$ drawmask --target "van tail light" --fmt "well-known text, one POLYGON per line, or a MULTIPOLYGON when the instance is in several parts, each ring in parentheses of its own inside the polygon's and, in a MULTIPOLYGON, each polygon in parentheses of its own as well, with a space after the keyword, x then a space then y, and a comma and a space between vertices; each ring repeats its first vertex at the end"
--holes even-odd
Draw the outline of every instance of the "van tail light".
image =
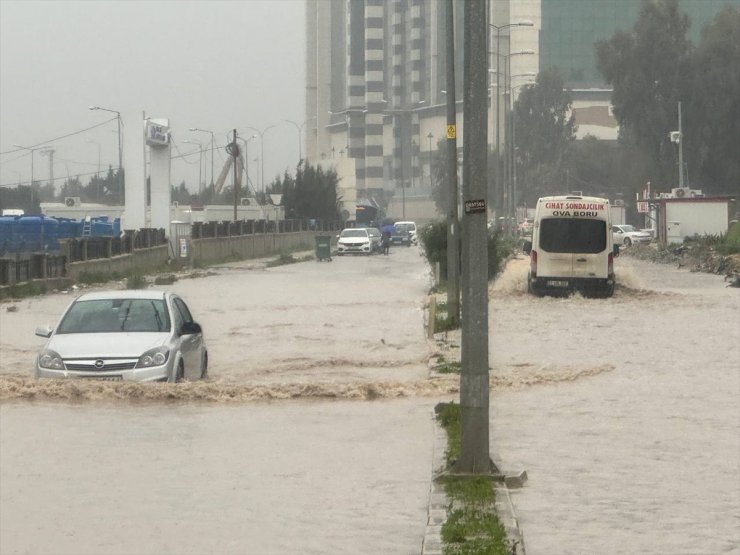
POLYGON ((608 276, 611 278, 614 274, 614 257, 613 253, 609 253, 608 256, 608 276))
POLYGON ((530 253, 530 271, 531 277, 536 277, 537 267, 537 253, 534 249, 530 253))

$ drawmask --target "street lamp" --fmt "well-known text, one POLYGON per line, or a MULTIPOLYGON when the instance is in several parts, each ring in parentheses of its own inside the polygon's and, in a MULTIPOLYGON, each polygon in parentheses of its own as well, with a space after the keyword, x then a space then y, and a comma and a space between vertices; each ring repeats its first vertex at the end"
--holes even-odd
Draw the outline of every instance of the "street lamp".
POLYGON ((14 146, 21 149, 27 150, 31 152, 31 180, 30 184, 33 188, 34 180, 34 155, 35 151, 40 150, 47 148, 46 146, 42 147, 28 147, 17 144, 14 144, 14 146))
POLYGON ((432 185, 432 143, 433 135, 430 131, 427 136, 429 140, 429 174, 430 180, 429 178, 430 189, 431 191, 432 185))
POLYGON ((97 175, 96 173, 97 180, 97 184, 96 199, 99 204, 100 200, 100 182, 101 176, 100 178, 101 166, 101 144, 97 141, 92 140, 88 140, 87 143, 92 144, 96 144, 98 147, 98 154, 97 175))
POLYGON ((253 127, 248 126, 245 128, 255 131, 259 135, 260 139, 260 144, 261 172, 261 186, 263 197, 265 193, 264 180, 264 134, 269 130, 277 126, 278 125, 271 125, 260 131, 253 127))
POLYGON ((304 126, 310 121, 317 118, 313 116, 300 124, 292 120, 287 119, 283 119, 283 121, 291 124, 296 127, 298 134, 298 141, 299 159, 299 163, 303 159, 302 155, 301 138, 301 133, 304 126))
POLYGON ((214 132, 204 129, 192 127, 188 129, 193 132, 201 132, 210 133, 211 137, 211 147, 210 145, 211 153, 211 185, 215 184, 214 183, 214 165, 215 143, 214 132))
POLYGON ((526 20, 499 26, 489 23, 489 26, 495 30, 496 38, 496 118, 496 152, 497 156, 496 179, 496 188, 500 190, 501 184, 501 180, 500 171, 501 167, 500 144, 500 106, 499 102, 500 94, 500 85, 499 81, 500 69, 500 65, 499 61, 500 55, 500 35, 502 30, 517 27, 531 27, 534 25, 532 21, 526 20))
POLYGON ((121 126, 122 122, 121 115, 119 111, 101 107, 99 106, 90 106, 89 110, 97 111, 97 110, 110 112, 116 114, 117 124, 118 148, 118 180, 121 198, 125 200, 125 190, 124 183, 122 180, 122 159, 121 136, 121 126))
POLYGON ((198 145, 199 149, 199 174, 198 189, 199 197, 201 197, 201 203, 202 201, 202 193, 203 189, 202 182, 203 184, 202 175, 202 171, 203 149, 203 144, 197 141, 193 141, 186 139, 181 142, 185 143, 198 145))
POLYGON ((249 178, 248 163, 249 159, 248 150, 248 144, 250 140, 257 138, 257 135, 254 134, 249 137, 245 139, 241 137, 237 137, 237 140, 243 141, 245 149, 244 158, 245 163, 246 187, 248 191, 249 185, 249 178))
MULTIPOLYGON (((510 170, 509 153, 507 147, 509 143, 508 137, 509 101, 504 105, 504 160, 503 177, 499 171, 502 157, 500 154, 499 143, 499 133, 500 129, 499 120, 499 110, 498 105, 500 96, 509 94, 511 77, 510 72, 510 60, 512 56, 527 55, 534 55, 536 51, 529 49, 512 52, 505 54, 497 54, 497 70, 489 69, 489 73, 496 73, 497 77, 497 89, 496 93, 497 109, 497 123, 496 127, 497 139, 497 189, 502 191, 502 195, 503 209, 506 217, 505 224, 507 232, 510 231, 510 220, 513 210, 513 205, 511 196, 512 188, 510 181, 510 170), (504 58, 504 93, 499 92, 499 82, 500 68, 498 62, 498 58, 504 58)), ((537 75, 531 72, 517 75, 526 76, 537 75)))

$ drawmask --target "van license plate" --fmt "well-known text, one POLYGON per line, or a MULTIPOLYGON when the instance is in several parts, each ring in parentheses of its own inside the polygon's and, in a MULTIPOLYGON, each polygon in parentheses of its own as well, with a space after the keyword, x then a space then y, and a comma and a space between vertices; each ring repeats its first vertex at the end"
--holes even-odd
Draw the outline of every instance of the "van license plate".
POLYGON ((548 281, 547 282, 547 286, 554 287, 568 287, 568 281, 556 280, 550 280, 548 281))

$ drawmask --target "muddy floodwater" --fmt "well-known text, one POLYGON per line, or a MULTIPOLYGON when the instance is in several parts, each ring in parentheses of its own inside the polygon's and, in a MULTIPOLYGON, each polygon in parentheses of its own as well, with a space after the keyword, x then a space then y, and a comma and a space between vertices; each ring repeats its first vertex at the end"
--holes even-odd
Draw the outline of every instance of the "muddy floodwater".
MULTIPOLYGON (((390 256, 351 257, 270 268, 253 261, 213 268, 212 275, 180 280, 168 288, 184 296, 204 328, 209 348, 211 378, 206 382, 148 385, 70 381, 35 381, 31 376, 32 361, 43 340, 32 335, 34 327, 54 322, 75 293, 61 293, 0 306, 0 554, 11 553, 418 553, 424 531, 432 458, 432 408, 437 401, 457 399, 458 376, 430 374, 430 356, 457 359, 460 332, 429 342, 422 327, 430 275, 416 248, 394 248, 390 256)), ((513 259, 490 289, 491 452, 505 470, 526 470, 530 481, 512 494, 529 555, 591 554, 740 554, 740 290, 726 287, 722 278, 638 261, 625 256, 616 259, 619 287, 611 300, 534 298, 525 294, 526 258, 513 259)))

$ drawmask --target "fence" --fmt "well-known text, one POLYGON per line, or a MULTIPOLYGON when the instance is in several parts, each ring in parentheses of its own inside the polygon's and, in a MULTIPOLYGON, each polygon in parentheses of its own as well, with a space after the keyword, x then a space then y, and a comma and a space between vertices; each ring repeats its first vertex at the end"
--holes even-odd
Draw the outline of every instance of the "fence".
MULTIPOLYGON (((116 237, 97 237, 64 239, 60 240, 60 254, 35 253, 17 254, 0 259, 0 286, 7 286, 31 280, 66 278, 75 280, 85 273, 124 275, 131 271, 144 271, 164 265, 171 256, 165 230, 147 228, 134 231, 128 231, 116 237)), ((338 231, 342 226, 340 222, 301 219, 275 221, 253 220, 210 222, 194 222, 191 229, 191 260, 208 263, 229 256, 248 257, 263 256, 296 249, 306 245, 313 249, 313 235, 317 232, 338 231)))

